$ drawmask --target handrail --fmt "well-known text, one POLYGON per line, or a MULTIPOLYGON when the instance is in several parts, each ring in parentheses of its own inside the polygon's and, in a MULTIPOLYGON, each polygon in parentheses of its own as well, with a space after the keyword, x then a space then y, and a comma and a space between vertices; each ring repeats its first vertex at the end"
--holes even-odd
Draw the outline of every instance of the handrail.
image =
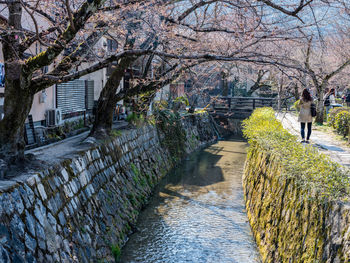
POLYGON ((238 97, 234 96, 236 97, 220 96, 222 97, 218 97, 218 99, 238 99, 247 100, 251 99, 266 100, 276 100, 276 98, 259 97, 240 97, 236 96, 238 97))
POLYGON ((232 109, 236 110, 240 109, 237 107, 247 107, 251 109, 252 110, 256 109, 258 107, 264 106, 268 106, 273 107, 276 101, 277 102, 276 98, 256 97, 230 97, 226 96, 218 97, 218 95, 213 103, 213 107, 216 108, 216 104, 215 101, 218 100, 223 100, 223 103, 228 110, 228 111, 232 111, 232 109))

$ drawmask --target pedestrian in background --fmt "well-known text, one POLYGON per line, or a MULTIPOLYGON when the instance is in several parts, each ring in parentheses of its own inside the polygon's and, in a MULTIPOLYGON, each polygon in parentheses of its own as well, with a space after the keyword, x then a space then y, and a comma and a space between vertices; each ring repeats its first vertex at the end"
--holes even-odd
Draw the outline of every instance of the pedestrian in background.
POLYGON ((345 95, 345 100, 347 108, 348 107, 350 107, 350 89, 347 89, 347 91, 345 95))
POLYGON ((324 99, 324 106, 326 106, 326 111, 327 119, 330 109, 331 109, 336 106, 338 106, 338 104, 336 104, 335 95, 335 89, 333 88, 331 88, 328 93, 325 94, 324 99))
POLYGON ((310 135, 311 137, 312 125, 311 105, 313 102, 313 100, 311 96, 309 91, 305 88, 302 93, 302 96, 299 103, 300 110, 298 120, 301 124, 301 131, 302 143, 309 143, 310 135), (306 141, 305 138, 305 127, 307 123, 307 132, 306 141))

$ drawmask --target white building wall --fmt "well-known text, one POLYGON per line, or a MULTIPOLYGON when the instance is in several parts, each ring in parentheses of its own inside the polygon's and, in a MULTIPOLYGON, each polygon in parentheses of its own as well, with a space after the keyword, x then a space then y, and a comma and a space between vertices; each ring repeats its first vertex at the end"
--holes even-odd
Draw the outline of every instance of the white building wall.
POLYGON ((55 102, 56 98, 55 93, 55 85, 44 90, 45 92, 46 93, 40 92, 36 94, 35 94, 31 110, 29 114, 33 115, 33 122, 45 120, 45 114, 47 110, 55 108, 56 104, 55 102), (40 100, 40 97, 44 98, 44 100, 40 100))
POLYGON ((165 86, 156 93, 156 95, 154 99, 154 101, 167 100, 168 100, 170 92, 170 86, 169 84, 165 86))
MULTIPOLYGON (((94 82, 94 100, 98 100, 99 97, 103 87, 105 84, 107 80, 106 75, 106 69, 101 69, 101 70, 94 72, 80 78, 80 79, 85 80, 93 80, 94 82)), ((89 65, 85 65, 86 68, 89 65)))

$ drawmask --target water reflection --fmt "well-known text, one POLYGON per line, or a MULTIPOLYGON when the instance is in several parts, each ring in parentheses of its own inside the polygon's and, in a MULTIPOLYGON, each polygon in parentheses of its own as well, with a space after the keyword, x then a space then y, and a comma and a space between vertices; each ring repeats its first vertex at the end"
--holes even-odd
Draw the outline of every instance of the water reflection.
POLYGON ((252 237, 244 208, 243 192, 241 184, 243 167, 246 155, 246 142, 230 140, 228 141, 221 141, 210 147, 193 155, 163 180, 147 208, 141 213, 137 227, 140 230, 131 236, 122 253, 122 262, 148 262, 156 263, 165 262, 170 263, 193 262, 197 263, 206 262, 218 262, 222 263, 231 262, 243 263, 260 262, 257 250, 252 237))

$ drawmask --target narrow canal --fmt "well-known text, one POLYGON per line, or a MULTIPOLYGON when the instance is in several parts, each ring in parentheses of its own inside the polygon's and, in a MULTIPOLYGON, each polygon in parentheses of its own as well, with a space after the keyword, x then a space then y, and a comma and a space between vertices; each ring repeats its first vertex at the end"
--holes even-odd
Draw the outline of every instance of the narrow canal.
POLYGON ((246 156, 246 142, 234 139, 222 141, 192 155, 162 181, 145 210, 141 213, 137 226, 138 231, 132 235, 122 251, 121 262, 168 263, 192 262, 197 263, 208 262, 229 263, 241 263, 260 262, 258 252, 251 233, 245 210, 242 183, 243 168, 246 156))

